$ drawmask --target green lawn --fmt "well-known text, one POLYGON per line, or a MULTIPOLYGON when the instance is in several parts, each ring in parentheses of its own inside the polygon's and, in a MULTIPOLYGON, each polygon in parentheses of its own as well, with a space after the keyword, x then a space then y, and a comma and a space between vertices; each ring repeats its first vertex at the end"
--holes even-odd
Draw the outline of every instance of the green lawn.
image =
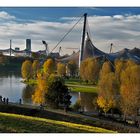
POLYGON ((97 93, 97 87, 93 87, 83 86, 73 85, 67 84, 67 85, 70 89, 72 92, 79 92, 92 93, 97 93))
POLYGON ((69 87, 72 92, 78 92, 93 93, 97 93, 97 87, 93 85, 90 83, 88 84, 84 82, 80 82, 80 80, 78 79, 68 79, 70 80, 66 80, 65 82, 68 87, 69 87))
POLYGON ((86 125, 79 124, 68 122, 62 121, 58 121, 50 119, 46 119, 42 118, 34 117, 27 116, 14 114, 4 113, 0 113, 0 132, 8 132, 25 133, 25 132, 32 133, 62 133, 60 132, 67 133, 103 133, 113 133, 116 131, 113 131, 97 127, 90 126, 86 125))

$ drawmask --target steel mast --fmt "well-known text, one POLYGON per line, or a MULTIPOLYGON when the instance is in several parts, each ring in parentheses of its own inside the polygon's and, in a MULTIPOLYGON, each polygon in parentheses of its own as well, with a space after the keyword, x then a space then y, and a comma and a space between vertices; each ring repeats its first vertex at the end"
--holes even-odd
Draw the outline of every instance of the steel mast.
POLYGON ((82 40, 80 48, 79 59, 79 70, 80 68, 81 62, 83 59, 83 54, 85 42, 86 29, 87 17, 87 13, 85 13, 84 16, 84 22, 82 36, 82 40))

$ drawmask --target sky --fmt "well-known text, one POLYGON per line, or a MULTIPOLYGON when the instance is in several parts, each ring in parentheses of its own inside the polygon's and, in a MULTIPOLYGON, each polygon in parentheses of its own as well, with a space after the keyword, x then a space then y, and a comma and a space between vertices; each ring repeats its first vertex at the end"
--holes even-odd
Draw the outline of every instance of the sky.
MULTIPOLYGON (((48 44, 50 52, 68 31, 79 19, 84 13, 88 13, 88 25, 91 39, 94 45, 99 49, 106 52, 109 52, 110 44, 113 43, 113 52, 116 52, 123 49, 123 48, 127 48, 131 49, 135 47, 140 48, 140 8, 126 7, 125 8, 121 7, 120 8, 116 7, 73 7, 30 7, 26 8, 20 7, 0 7, 0 49, 4 49, 9 48, 9 40, 12 39, 12 48, 19 47, 21 50, 25 48, 25 40, 29 37, 32 41, 32 50, 35 51, 40 50, 44 50, 45 48, 42 43, 42 40, 45 40, 48 44)), ((57 52, 61 45, 62 50, 61 55, 66 54, 70 54, 74 51, 76 51, 80 48, 82 31, 83 23, 83 17, 80 21, 68 36, 58 46, 54 51, 57 52)))

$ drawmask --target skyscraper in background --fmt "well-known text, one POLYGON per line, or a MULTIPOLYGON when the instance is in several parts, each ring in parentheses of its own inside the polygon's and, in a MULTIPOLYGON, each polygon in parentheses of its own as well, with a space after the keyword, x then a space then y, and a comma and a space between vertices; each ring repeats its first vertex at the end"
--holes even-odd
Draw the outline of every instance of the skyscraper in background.
POLYGON ((27 53, 26 54, 30 56, 31 52, 31 39, 26 39, 26 49, 27 53))

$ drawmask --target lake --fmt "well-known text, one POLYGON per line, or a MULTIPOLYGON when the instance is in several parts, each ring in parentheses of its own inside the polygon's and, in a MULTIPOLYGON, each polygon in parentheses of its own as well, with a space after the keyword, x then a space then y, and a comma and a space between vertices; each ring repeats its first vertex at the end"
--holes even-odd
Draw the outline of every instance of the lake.
MULTIPOLYGON (((9 100, 10 102, 19 103, 19 99, 22 99, 22 103, 25 104, 32 104, 32 94, 34 93, 33 89, 34 89, 33 87, 25 84, 21 82, 22 79, 20 73, 10 72, 1 72, 0 75, 0 94, 2 97, 9 98, 9 100)), ((72 97, 71 100, 72 104, 74 104, 79 98, 81 99, 81 103, 84 109, 84 111, 93 111, 95 107, 94 108, 93 101, 95 98, 95 94, 93 93, 81 93, 76 92, 74 93, 70 93, 72 97)))

